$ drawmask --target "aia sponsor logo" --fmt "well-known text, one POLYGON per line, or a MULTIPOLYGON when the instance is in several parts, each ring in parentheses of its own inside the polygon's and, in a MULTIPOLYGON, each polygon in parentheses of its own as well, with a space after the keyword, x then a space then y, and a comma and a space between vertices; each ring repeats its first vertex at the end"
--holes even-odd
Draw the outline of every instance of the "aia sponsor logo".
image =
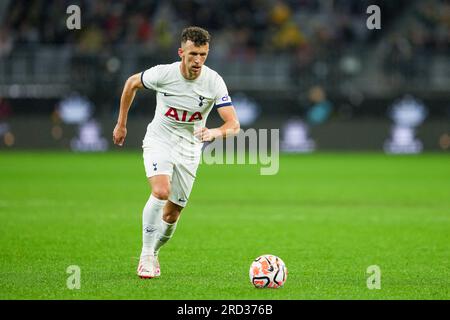
POLYGON ((185 110, 185 111, 178 110, 172 107, 169 107, 165 114, 166 117, 168 117, 172 118, 177 121, 188 122, 193 122, 198 120, 202 120, 202 116, 200 112, 196 112, 192 113, 192 114, 185 110))

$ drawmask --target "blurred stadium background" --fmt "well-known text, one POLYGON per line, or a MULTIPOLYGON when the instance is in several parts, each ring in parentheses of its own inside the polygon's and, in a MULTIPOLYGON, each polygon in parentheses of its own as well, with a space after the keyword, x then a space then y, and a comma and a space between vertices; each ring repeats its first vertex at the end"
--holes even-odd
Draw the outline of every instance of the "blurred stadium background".
MULTIPOLYGON (((157 64, 173 62, 178 59, 177 51, 181 29, 189 25, 199 25, 209 30, 213 39, 207 65, 215 69, 224 77, 244 128, 280 128, 284 151, 341 150, 374 150, 401 153, 413 153, 422 151, 449 151, 450 144, 450 2, 441 0, 420 1, 342 0, 287 0, 217 1, 195 0, 141 1, 5 0, 0 2, 0 149, 71 149, 93 151, 111 148, 111 133, 116 120, 121 91, 127 77, 157 64), (69 30, 66 25, 68 6, 73 4, 81 7, 81 30, 69 30), (373 4, 381 7, 381 29, 369 30, 366 25, 368 6, 373 4)), ((131 148, 140 148, 146 125, 154 117, 154 92, 145 91, 138 94, 130 113, 127 144, 131 148)), ((208 124, 213 125, 219 118, 213 111, 208 124)))

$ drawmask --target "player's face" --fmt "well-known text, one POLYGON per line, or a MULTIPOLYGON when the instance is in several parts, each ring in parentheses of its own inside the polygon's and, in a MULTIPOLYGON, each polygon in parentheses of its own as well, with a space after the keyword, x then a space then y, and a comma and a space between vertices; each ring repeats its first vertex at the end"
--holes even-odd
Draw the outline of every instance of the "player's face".
POLYGON ((181 65, 183 76, 191 80, 196 78, 200 75, 202 67, 208 55, 209 49, 209 44, 207 43, 201 46, 196 46, 191 40, 187 40, 178 51, 179 55, 182 60, 181 65))

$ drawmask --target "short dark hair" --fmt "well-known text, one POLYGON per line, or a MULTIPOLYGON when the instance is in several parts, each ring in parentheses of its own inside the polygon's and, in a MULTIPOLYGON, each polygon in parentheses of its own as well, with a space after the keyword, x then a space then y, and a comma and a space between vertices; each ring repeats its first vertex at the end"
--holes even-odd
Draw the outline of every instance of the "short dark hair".
POLYGON ((194 26, 191 26, 186 28, 182 31, 181 38, 181 43, 185 43, 189 40, 193 42, 194 42, 195 46, 202 46, 210 42, 211 38, 211 37, 208 31, 202 28, 194 26))

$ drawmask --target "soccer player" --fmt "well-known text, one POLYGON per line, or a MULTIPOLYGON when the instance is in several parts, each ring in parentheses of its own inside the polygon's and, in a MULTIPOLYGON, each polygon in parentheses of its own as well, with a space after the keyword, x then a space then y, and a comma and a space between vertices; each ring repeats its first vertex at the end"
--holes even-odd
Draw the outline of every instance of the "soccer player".
POLYGON ((157 103, 154 118, 148 126, 143 143, 143 156, 145 171, 151 187, 151 194, 143 210, 143 244, 137 274, 142 278, 151 278, 160 276, 160 267, 158 259, 159 250, 172 236, 176 228, 182 209, 186 206, 192 189, 201 155, 203 142, 210 141, 218 137, 224 137, 237 134, 241 128, 225 84, 221 76, 204 64, 209 52, 210 34, 200 27, 188 27, 181 32, 181 47, 177 50, 181 60, 170 64, 158 65, 129 77, 126 82, 121 96, 119 117, 113 133, 113 141, 116 145, 123 146, 127 131, 126 126, 128 112, 137 90, 143 88, 155 90, 157 103), (209 129, 205 127, 207 117, 212 109, 216 109, 224 123, 218 128, 209 129))

